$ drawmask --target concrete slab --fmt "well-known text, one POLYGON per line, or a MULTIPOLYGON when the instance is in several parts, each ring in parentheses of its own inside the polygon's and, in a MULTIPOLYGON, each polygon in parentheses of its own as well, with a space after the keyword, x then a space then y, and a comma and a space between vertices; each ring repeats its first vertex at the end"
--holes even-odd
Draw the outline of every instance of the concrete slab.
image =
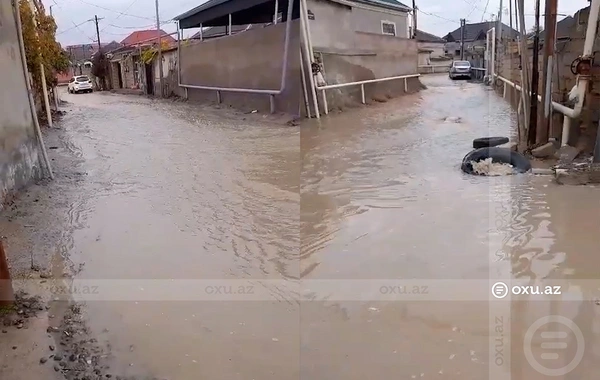
POLYGON ((577 148, 570 146, 563 146, 555 153, 555 157, 559 160, 560 164, 565 164, 573 162, 578 155, 580 154, 581 150, 577 148))
POLYGON ((548 158, 554 156, 556 152, 556 148, 554 144, 550 142, 549 142, 532 150, 531 153, 534 157, 539 158, 548 158))

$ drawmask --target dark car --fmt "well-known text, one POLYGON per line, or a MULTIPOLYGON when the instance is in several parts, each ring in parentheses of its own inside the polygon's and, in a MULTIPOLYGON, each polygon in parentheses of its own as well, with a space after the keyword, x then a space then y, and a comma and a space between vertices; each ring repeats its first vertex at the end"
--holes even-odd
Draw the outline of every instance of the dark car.
POLYGON ((450 79, 462 78, 466 78, 471 79, 472 77, 471 65, 469 61, 454 61, 450 68, 449 75, 450 79))

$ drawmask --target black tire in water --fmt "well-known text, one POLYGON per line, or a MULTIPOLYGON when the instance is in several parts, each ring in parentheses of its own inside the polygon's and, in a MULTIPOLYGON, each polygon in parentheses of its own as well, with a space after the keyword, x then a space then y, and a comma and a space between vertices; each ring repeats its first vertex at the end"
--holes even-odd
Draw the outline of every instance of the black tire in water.
POLYGON ((525 156, 508 148, 492 147, 485 147, 483 148, 475 149, 466 155, 463 160, 461 166, 462 171, 468 174, 475 174, 471 162, 478 162, 492 157, 492 163, 506 163, 512 165, 516 172, 521 173, 525 173, 531 170, 531 163, 525 156))
POLYGON ((493 147, 504 144, 509 142, 509 138, 505 137, 484 137, 482 138, 478 138, 473 140, 473 148, 476 149, 487 147, 493 147))

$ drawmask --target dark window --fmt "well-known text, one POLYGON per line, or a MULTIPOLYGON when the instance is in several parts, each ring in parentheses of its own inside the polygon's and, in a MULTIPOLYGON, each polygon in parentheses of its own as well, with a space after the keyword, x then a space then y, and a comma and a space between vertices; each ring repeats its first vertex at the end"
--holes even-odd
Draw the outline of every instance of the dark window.
POLYGON ((395 24, 390 22, 384 22, 386 21, 382 22, 382 33, 388 35, 396 36, 396 33, 395 24))

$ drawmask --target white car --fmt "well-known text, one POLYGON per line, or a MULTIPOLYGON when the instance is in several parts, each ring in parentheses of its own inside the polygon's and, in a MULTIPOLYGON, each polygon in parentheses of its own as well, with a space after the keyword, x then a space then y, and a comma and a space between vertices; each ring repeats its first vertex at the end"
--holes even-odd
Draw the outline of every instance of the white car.
POLYGON ((75 76, 70 79, 68 86, 68 92, 71 93, 89 92, 93 92, 93 88, 92 83, 89 77, 85 75, 75 76))

